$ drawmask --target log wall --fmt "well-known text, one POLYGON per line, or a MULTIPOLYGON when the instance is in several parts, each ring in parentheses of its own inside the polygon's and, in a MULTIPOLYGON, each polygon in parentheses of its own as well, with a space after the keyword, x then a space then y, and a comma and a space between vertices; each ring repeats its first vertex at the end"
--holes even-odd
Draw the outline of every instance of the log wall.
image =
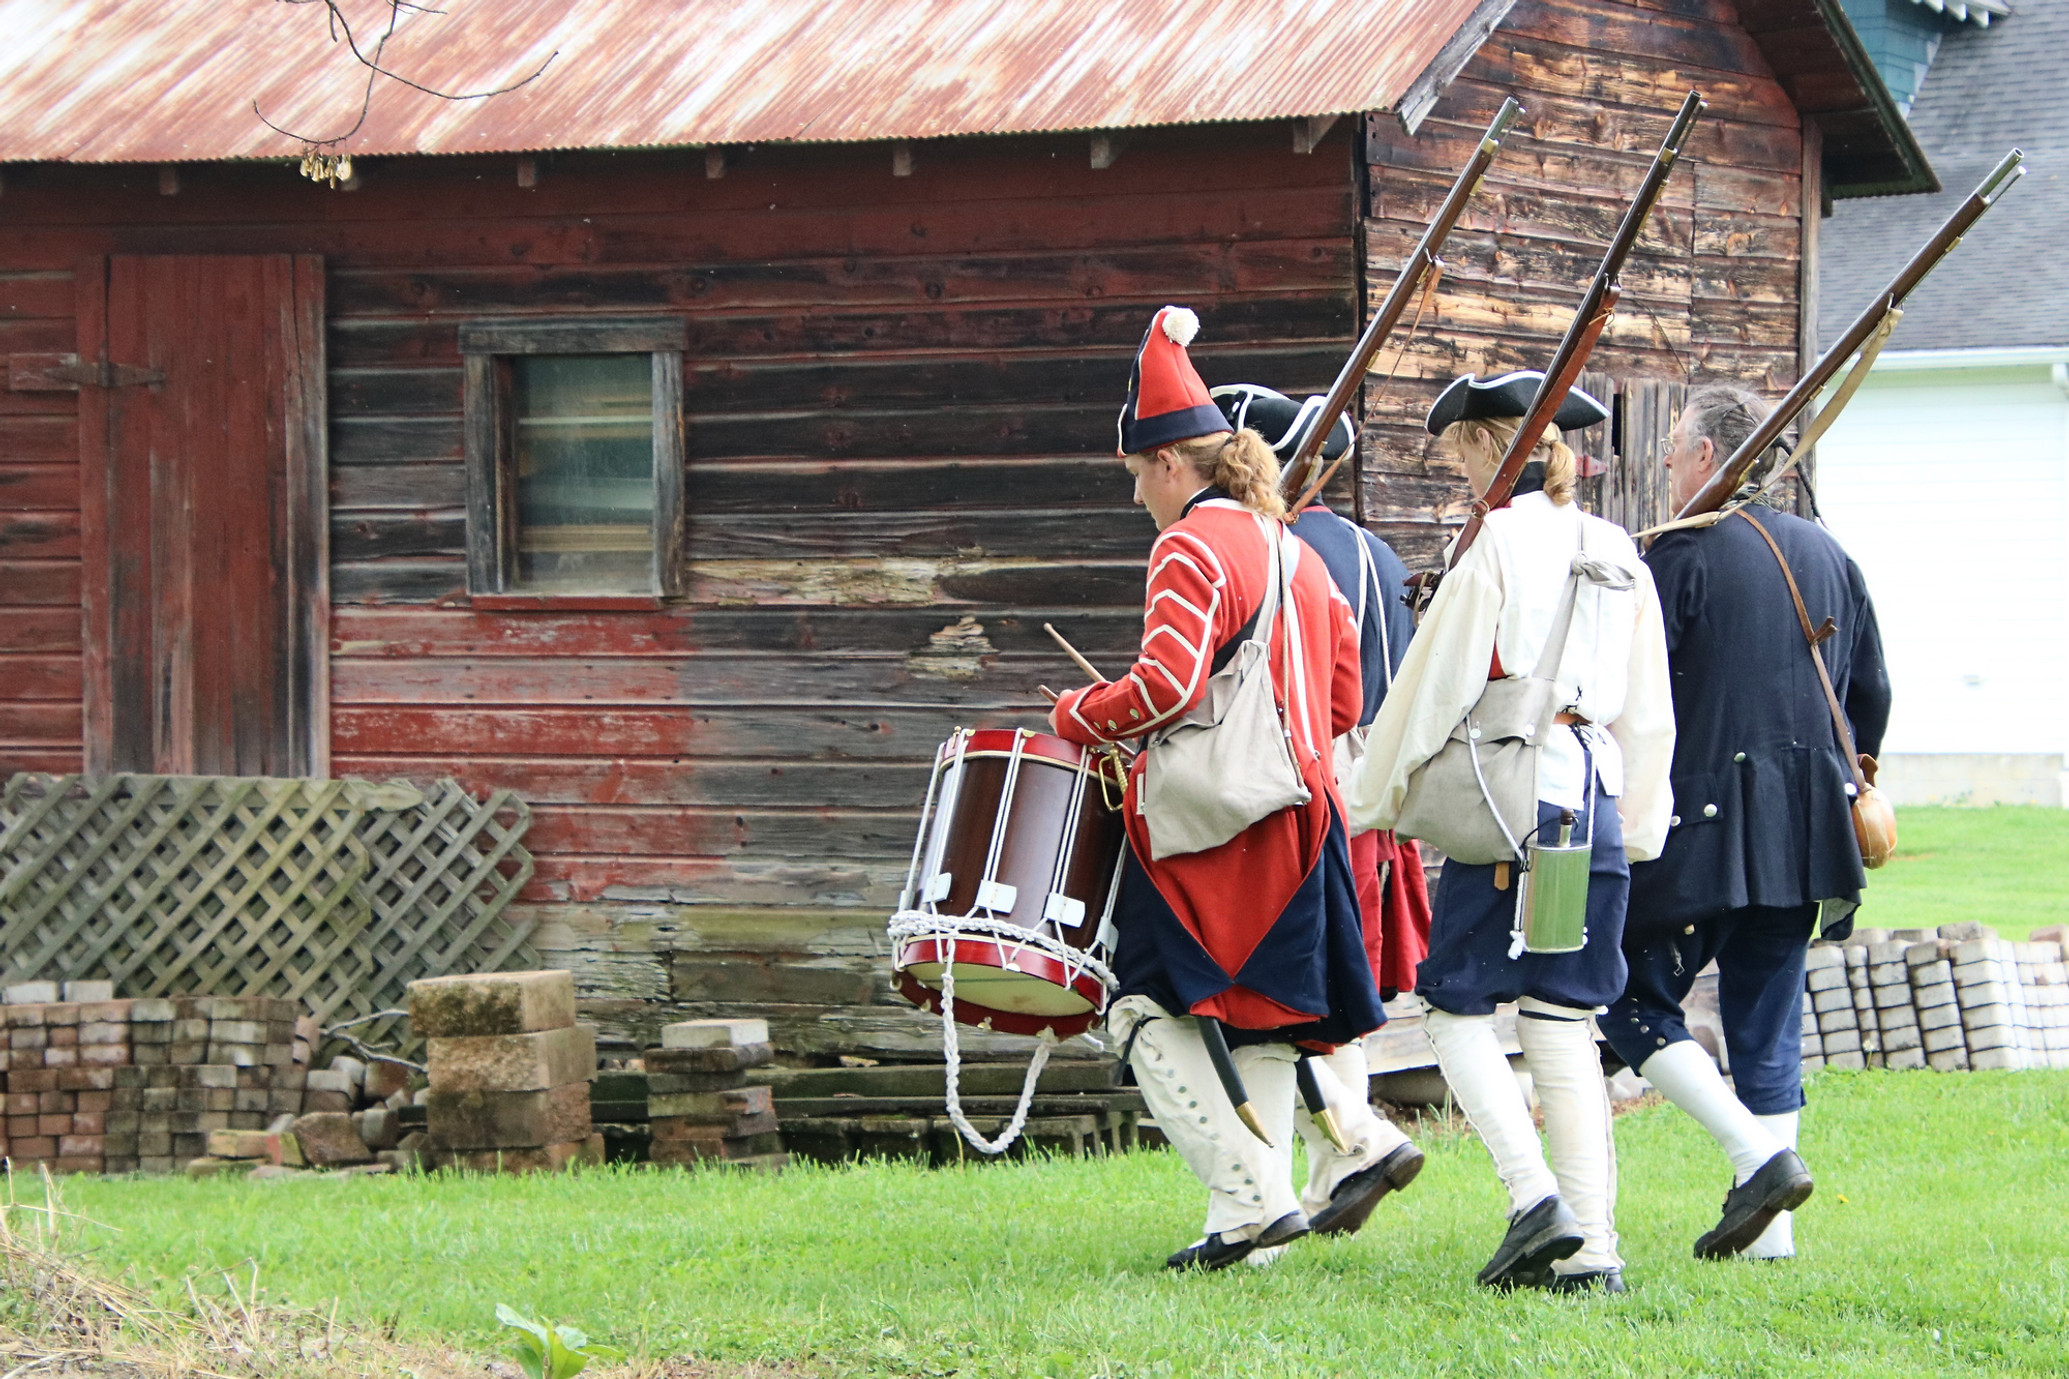
MULTIPOLYGON (((1531 109, 1450 249, 1447 285, 1391 390, 1369 387, 1357 500, 1413 562, 1430 560, 1464 486, 1418 428, 1429 399, 1454 373, 1542 363, 1684 88, 1700 84, 1713 106, 1643 245, 1598 368, 1670 383, 1716 374, 1784 385, 1796 371, 1801 137, 1795 111, 1722 0, 1522 0, 1413 137, 1391 115, 1341 121, 1313 155, 1295 155, 1285 126, 1213 126, 1129 135, 1113 168, 1091 170, 1083 137, 921 144, 911 177, 894 177, 883 146, 749 150, 713 181, 701 155, 651 152, 542 158, 536 188, 518 188, 513 158, 374 163, 357 192, 314 187, 280 167, 197 166, 164 198, 153 169, 9 169, 0 260, 0 339, 7 354, 73 349, 69 272, 85 256, 112 253, 322 253, 328 270, 333 598, 331 751, 338 775, 439 777, 516 790, 532 803, 538 948, 577 972, 589 1013, 621 1036, 685 1014, 768 1013, 791 1055, 934 1053, 939 1033, 888 994, 880 934, 907 852, 930 751, 955 724, 1039 722, 1031 687, 1072 675, 1040 630, 1055 620, 1098 662, 1119 665, 1135 643, 1149 522, 1132 508, 1108 441, 1132 349, 1155 306, 1184 301, 1204 318, 1196 357, 1210 382, 1249 378, 1296 392, 1326 387, 1357 324, 1360 293, 1375 302, 1501 96, 1514 91, 1531 109), (465 598, 460 323, 483 315, 670 314, 685 319, 690 598, 647 611, 473 609, 465 598)), ((76 394, 0 390, 0 771, 78 769, 80 746, 76 394)))
POLYGON ((1368 384, 1361 492, 1368 521, 1415 565, 1435 563, 1447 524, 1463 520, 1466 494, 1458 466, 1420 427, 1432 399, 1453 376, 1544 366, 1686 91, 1699 88, 1710 104, 1626 268, 1623 302, 1594 357, 1593 369, 1630 381, 1679 384, 1728 379, 1777 395, 1796 379, 1803 228, 1801 121, 1772 69, 1725 0, 1520 0, 1412 137, 1388 114, 1365 120, 1367 272, 1375 297, 1384 292, 1504 96, 1513 94, 1528 107, 1447 248, 1445 285, 1392 388, 1368 384))

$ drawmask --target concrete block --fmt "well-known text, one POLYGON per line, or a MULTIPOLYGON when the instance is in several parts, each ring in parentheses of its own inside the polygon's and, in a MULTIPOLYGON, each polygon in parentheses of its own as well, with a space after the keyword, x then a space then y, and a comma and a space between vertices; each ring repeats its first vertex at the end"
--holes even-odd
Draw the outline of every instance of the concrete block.
POLYGON ((1828 1034, 1840 1030, 1857 1030, 1861 1025, 1856 1011, 1850 1006, 1820 1013, 1818 1019, 1820 1030, 1828 1034))
POLYGON ((410 984, 408 994, 412 1028, 417 1035, 426 1039, 516 1035, 571 1027, 576 1019, 572 975, 566 971, 538 971, 424 979, 410 984))
POLYGON ((372 1156, 348 1113, 339 1112, 317 1112, 302 1115, 295 1121, 293 1134, 302 1155, 311 1166, 330 1167, 370 1162, 372 1156))
POLYGON ((1995 938, 1995 931, 1979 922, 1969 921, 1965 922, 1945 924, 1938 927, 1937 934, 1941 939, 1962 942, 1995 938))
POLYGON ((1826 943, 1818 943, 1809 948, 1806 953, 1806 970, 1810 972, 1834 968, 1843 968, 1845 964, 1843 951, 1839 946, 1826 943))
POLYGON ((766 1086, 752 1086, 712 1092, 695 1092, 649 1095, 648 1108, 650 1117, 678 1119, 701 1124, 727 1124, 740 1118, 773 1112, 772 1089, 766 1086))
POLYGON ((1883 1052, 1887 1055, 1892 1053, 1920 1048, 1922 1044, 1921 1031, 1914 1026, 1905 1028, 1885 1029, 1881 1032, 1881 1043, 1883 1052))
POLYGON ((1806 990, 1812 993, 1818 993, 1836 989, 1844 989, 1847 985, 1843 966, 1829 966, 1822 968, 1809 970, 1806 975, 1806 990))
POLYGON ((427 1061, 432 1089, 446 1091, 533 1091, 588 1080, 597 1071, 593 1026, 571 1026, 527 1034, 433 1038, 428 1041, 427 1061))
POLYGON ((1891 1070, 1917 1070, 1926 1068, 1926 1056, 1921 1048, 1910 1048, 1886 1050, 1884 1056, 1884 1066, 1891 1070))
POLYGON ((1884 965, 1903 962, 1907 949, 1912 945, 1906 942, 1893 939, 1868 944, 1868 960, 1871 965, 1884 965))
POLYGON ((52 981, 29 981, 10 984, 0 989, 0 998, 8 1005, 45 1005, 58 1002, 60 998, 59 983, 52 981))
POLYGON ((1933 1070, 1943 1072, 1964 1071, 1969 1069, 1968 1057, 1965 1048, 1956 1048, 1940 1051, 1927 1051, 1927 1066, 1933 1070))
POLYGON ((462 1150, 535 1147, 586 1140, 591 1132, 589 1089, 587 1082, 574 1082, 539 1091, 449 1091, 434 1089, 428 1108, 428 1130, 433 1144, 443 1149, 462 1150))
POLYGON ((734 1073, 773 1062, 773 1047, 766 1043, 724 1047, 702 1048, 650 1048, 645 1051, 642 1062, 649 1074, 709 1074, 734 1073))
POLYGON ((230 1129, 211 1132, 208 1139, 208 1153, 213 1158, 236 1160, 264 1160, 270 1158, 271 1150, 268 1136, 262 1131, 230 1129))
POLYGON ((1834 1055, 1857 1053, 1863 1047, 1858 1031, 1845 1030, 1843 1031, 1828 1031, 1823 1034, 1822 1040, 1828 1063, 1833 1060, 1834 1055))
POLYGON ((2024 1054, 2016 1048, 2003 1047, 1969 1051, 1969 1066, 1975 1070, 2015 1070, 2027 1066, 2024 1054))
POLYGON ((662 1048, 667 1049, 695 1049, 749 1046, 769 1043, 768 1025, 765 1019, 705 1019, 671 1023, 662 1027, 662 1048))
POLYGON ((435 1168, 479 1172, 526 1173, 563 1171, 574 1167, 599 1165, 605 1160, 602 1135, 592 1135, 584 1140, 535 1148, 516 1148, 469 1150, 433 1150, 426 1159, 435 1168))
POLYGON ((1826 1057, 1826 1067, 1841 1070, 1861 1070, 1867 1066, 1864 1056, 1858 1051, 1836 1053, 1828 1049, 1826 1057))
POLYGON ((1873 988, 1873 1005, 1878 1012, 1893 1009, 1909 1009, 1913 1006, 1912 989, 1906 984, 1873 988))
POLYGON ((1832 1011, 1853 1009, 1854 1005, 1851 991, 1843 985, 1814 993, 1811 997, 1810 1003, 1813 1010, 1821 1016, 1832 1011))

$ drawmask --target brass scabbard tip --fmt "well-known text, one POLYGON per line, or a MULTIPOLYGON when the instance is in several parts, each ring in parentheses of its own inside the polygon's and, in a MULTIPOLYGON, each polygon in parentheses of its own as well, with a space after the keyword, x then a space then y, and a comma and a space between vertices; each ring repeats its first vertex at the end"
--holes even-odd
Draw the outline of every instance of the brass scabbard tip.
POLYGON ((1344 1135, 1333 1109, 1326 1106, 1312 1114, 1312 1118, 1338 1152, 1348 1155, 1351 1151, 1351 1146, 1344 1135))
POLYGON ((1252 1103, 1244 1102, 1234 1107, 1238 1116, 1255 1137, 1269 1147, 1275 1147, 1270 1137, 1266 1132, 1252 1103))

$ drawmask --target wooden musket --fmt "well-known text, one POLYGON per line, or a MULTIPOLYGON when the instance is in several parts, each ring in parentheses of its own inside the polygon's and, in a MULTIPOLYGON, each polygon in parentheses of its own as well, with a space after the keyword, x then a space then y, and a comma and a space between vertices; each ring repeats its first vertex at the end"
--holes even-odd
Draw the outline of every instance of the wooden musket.
POLYGON ((1476 540, 1487 512, 1506 505, 1530 455, 1571 390, 1615 308, 1621 291, 1617 283, 1624 265, 1659 198, 1699 115, 1708 107, 1698 91, 1689 92, 1635 196, 1548 367, 1528 411, 1486 493, 1473 504, 1471 514, 1452 549, 1446 568, 1453 568, 1476 540))
POLYGON ((1358 340, 1288 462, 1282 476, 1282 495, 1290 504, 1302 493, 1331 429, 1345 411, 1378 354, 1415 299, 1416 293, 1436 266, 1438 254, 1501 147, 1502 137, 1524 109, 1513 97, 1505 100, 1384 299, 1379 309, 1358 340))
POLYGON ((1675 516, 1675 523, 1721 510, 1743 486, 1753 467, 1857 351, 1867 342, 1890 311, 1900 308, 1906 298, 1960 242, 1971 228, 2025 172, 2022 151, 2014 149, 1999 163, 1852 324, 1833 347, 1824 353, 1765 419, 1675 516))

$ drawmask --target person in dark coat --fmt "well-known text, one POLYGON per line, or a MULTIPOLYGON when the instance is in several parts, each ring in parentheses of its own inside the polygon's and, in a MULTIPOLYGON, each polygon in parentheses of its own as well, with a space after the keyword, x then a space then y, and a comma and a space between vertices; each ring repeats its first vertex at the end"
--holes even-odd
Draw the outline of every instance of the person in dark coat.
MULTIPOLYGON (((1707 527, 1666 532, 1648 553, 1665 620, 1677 732, 1671 775, 1675 814, 1660 858, 1633 866, 1624 950, 1630 973, 1626 990, 1601 1023, 1613 1051, 1712 1134, 1731 1160, 1735 1175, 1718 1224, 1695 1244, 1698 1257, 1793 1255, 1791 1211, 1810 1195, 1813 1180, 1795 1149, 1802 1095, 1801 1030, 1805 953, 1824 915, 1829 938, 1848 933, 1865 877, 1849 811, 1853 782, 1780 565, 1748 515, 1765 528, 1788 561, 1814 627, 1829 617, 1835 630, 1820 646, 1860 754, 1876 755, 1888 720, 1890 692, 1875 614, 1860 570, 1822 526, 1757 504, 1707 527), (1720 1009, 1735 1092, 1685 1027, 1681 1002, 1712 959, 1718 964, 1720 1009)), ((1764 403, 1739 389, 1713 385, 1691 393, 1676 427, 1669 464, 1674 505, 1685 504, 1766 415, 1764 403)))
MULTIPOLYGON (((1323 1085, 1347 1144, 1340 1149, 1302 1109, 1295 1125, 1307 1146, 1307 1177, 1300 1201, 1316 1234, 1352 1234, 1362 1227, 1381 1198, 1411 1181, 1424 1159, 1401 1131, 1371 1107, 1367 1058, 1361 1041, 1351 1041, 1315 1058, 1332 1080, 1323 1085)), ((1383 540, 1315 500, 1291 518, 1290 528, 1320 559, 1349 606, 1358 632, 1362 700, 1355 729, 1335 741, 1337 778, 1362 748, 1363 730, 1376 716, 1414 633, 1414 616, 1402 596, 1408 568, 1383 540)), ((1365 951, 1382 999, 1414 987, 1416 967, 1427 952, 1431 912, 1419 846, 1386 830, 1356 829, 1347 838, 1365 951)), ((1261 385, 1243 383, 1218 386, 1209 394, 1233 428, 1258 431, 1282 464, 1290 461, 1325 399, 1318 395, 1302 403, 1261 385)), ((1355 440, 1348 418, 1339 418, 1325 442, 1318 462, 1325 467, 1350 449, 1355 440)))

